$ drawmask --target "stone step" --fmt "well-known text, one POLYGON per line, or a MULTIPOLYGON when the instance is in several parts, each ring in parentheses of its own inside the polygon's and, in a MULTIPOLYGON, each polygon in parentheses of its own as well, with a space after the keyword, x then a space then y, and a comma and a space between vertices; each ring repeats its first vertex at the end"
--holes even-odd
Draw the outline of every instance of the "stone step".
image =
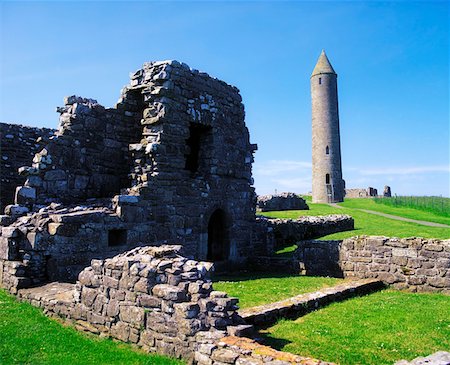
POLYGON ((347 282, 331 287, 325 288, 315 292, 300 295, 276 302, 244 309, 239 311, 239 315, 249 324, 259 327, 266 327, 271 325, 281 318, 287 318, 294 319, 331 303, 343 300, 358 295, 367 294, 385 288, 384 282, 374 279, 363 279, 347 282))

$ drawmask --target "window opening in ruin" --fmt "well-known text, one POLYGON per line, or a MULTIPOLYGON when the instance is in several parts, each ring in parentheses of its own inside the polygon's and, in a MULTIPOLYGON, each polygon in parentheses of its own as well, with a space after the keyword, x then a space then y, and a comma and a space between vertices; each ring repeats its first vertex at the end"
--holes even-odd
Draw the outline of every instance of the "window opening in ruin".
POLYGON ((212 261, 223 261, 228 259, 229 255, 230 247, 226 219, 226 215, 224 211, 218 208, 211 216, 209 221, 208 228, 208 245, 207 260, 212 261))
POLYGON ((112 229, 108 231, 108 246, 118 246, 123 245, 127 243, 127 230, 123 229, 112 229))
POLYGON ((326 184, 330 184, 330 174, 326 174, 326 184))
POLYGON ((320 81, 322 81, 320 77, 319 78, 319 84, 323 83, 320 81))
POLYGON ((197 124, 192 124, 189 129, 190 135, 186 141, 189 151, 186 156, 185 169, 190 171, 194 173, 198 171, 200 163, 200 158, 202 145, 205 141, 206 137, 211 130, 211 127, 197 124))
POLYGON ((326 154, 329 155, 329 146, 326 146, 326 154))

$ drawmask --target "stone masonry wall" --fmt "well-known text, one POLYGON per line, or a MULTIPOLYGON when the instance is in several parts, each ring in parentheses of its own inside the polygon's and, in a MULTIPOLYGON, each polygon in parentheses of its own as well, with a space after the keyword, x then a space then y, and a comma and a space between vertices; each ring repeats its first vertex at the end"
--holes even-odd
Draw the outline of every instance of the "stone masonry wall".
POLYGON ((341 243, 337 241, 317 241, 301 242, 296 252, 296 256, 305 268, 306 275, 331 275, 349 278, 373 278, 381 280, 397 289, 407 289, 413 291, 429 291, 450 293, 450 240, 442 240, 418 238, 402 238, 404 239, 370 236, 363 236, 346 239, 341 243))
POLYGON ((295 220, 289 219, 268 219, 268 224, 272 227, 275 240, 275 249, 283 247, 305 240, 316 238, 330 234, 354 229, 354 221, 352 217, 347 215, 330 215, 326 216, 307 216, 299 218, 295 220))
POLYGON ((56 109, 60 114, 60 121, 58 130, 53 138, 34 157, 31 165, 21 168, 21 174, 28 176, 25 186, 36 191, 33 203, 42 204, 48 204, 52 202, 73 203, 84 201, 89 198, 111 198, 130 184, 128 175, 132 167, 132 161, 128 149, 129 144, 138 141, 141 135, 140 114, 136 111, 140 110, 141 94, 129 93, 115 108, 106 109, 94 100, 73 96, 64 98, 64 106, 56 109))
MULTIPOLYGON (((39 288, 19 290, 19 296, 35 305, 43 307, 48 314, 59 315, 76 323, 77 327, 95 333, 102 333, 122 341, 136 344, 148 351, 193 360, 194 354, 200 347, 214 349, 215 340, 248 328, 236 312, 238 299, 228 297, 226 293, 214 291, 209 276, 212 267, 211 263, 194 261, 178 255, 181 247, 167 245, 158 247, 140 247, 106 260, 93 260, 90 266, 81 272, 77 284, 68 288, 65 283, 60 287, 66 291, 65 300, 46 300, 46 295, 39 292, 39 288)), ((51 293, 51 284, 47 291, 51 293)))
POLYGON ((258 196, 257 201, 257 208, 262 211, 272 211, 295 210, 308 210, 309 208, 304 199, 296 194, 292 193, 282 193, 275 195, 266 195, 258 196))
POLYGON ((378 193, 377 194, 377 189, 370 187, 366 188, 368 189, 358 188, 345 189, 345 197, 348 198, 361 198, 376 197, 378 193))
POLYGON ((255 145, 250 144, 248 131, 244 121, 244 107, 238 89, 176 61, 146 62, 142 68, 132 74, 129 85, 123 88, 119 101, 114 108, 106 109, 94 100, 73 96, 65 98, 65 106, 58 108, 60 123, 57 133, 34 156, 32 165, 21 167, 20 172, 28 177, 24 185, 16 188, 16 204, 9 206, 1 217, 0 256, 5 274, 17 271, 10 283, 11 287, 34 285, 50 280, 73 281, 91 259, 108 257, 149 241, 158 244, 170 242, 183 245, 183 254, 199 259, 238 265, 254 254, 261 231, 255 224, 256 199, 251 172, 255 145), (15 261, 16 270, 7 261, 15 261))
POLYGON ((14 202, 14 197, 16 186, 23 185, 26 178, 18 174, 19 167, 30 164, 35 154, 42 146, 42 144, 47 142, 49 137, 53 135, 55 130, 44 128, 39 128, 31 127, 15 124, 0 123, 0 134, 1 138, 0 143, 1 156, 0 175, 0 211, 3 211, 4 207, 14 202))

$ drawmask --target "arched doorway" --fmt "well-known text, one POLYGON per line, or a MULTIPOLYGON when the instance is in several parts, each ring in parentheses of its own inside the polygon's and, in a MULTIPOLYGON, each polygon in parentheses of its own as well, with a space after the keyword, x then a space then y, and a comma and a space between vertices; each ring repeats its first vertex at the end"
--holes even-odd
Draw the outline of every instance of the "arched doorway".
POLYGON ((222 209, 218 209, 213 212, 210 218, 208 225, 208 243, 207 260, 215 262, 218 261, 223 261, 229 259, 230 250, 230 246, 228 232, 228 226, 225 213, 222 209))

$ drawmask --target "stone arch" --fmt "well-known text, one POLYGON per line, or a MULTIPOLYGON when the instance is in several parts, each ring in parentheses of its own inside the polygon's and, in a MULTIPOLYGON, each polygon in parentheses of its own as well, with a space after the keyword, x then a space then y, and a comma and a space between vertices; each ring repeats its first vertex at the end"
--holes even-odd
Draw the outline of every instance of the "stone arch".
POLYGON ((207 261, 225 261, 229 259, 230 253, 230 249, 229 224, 227 215, 224 210, 219 208, 214 211, 211 215, 208 222, 208 232, 207 257, 207 261))

